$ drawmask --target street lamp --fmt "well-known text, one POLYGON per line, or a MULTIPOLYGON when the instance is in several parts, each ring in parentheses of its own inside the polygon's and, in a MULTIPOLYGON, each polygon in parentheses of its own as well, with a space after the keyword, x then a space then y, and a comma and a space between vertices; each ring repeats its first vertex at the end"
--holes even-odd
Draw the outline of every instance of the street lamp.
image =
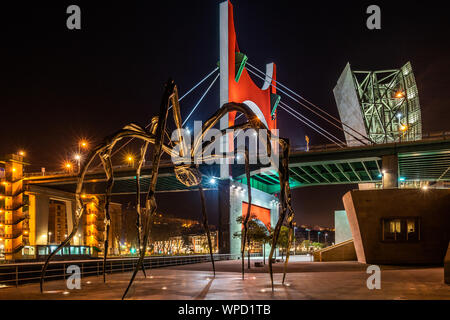
POLYGON ((320 244, 320 236, 321 232, 319 230, 318 235, 318 241, 320 244))
POLYGON ((134 155, 132 154, 127 154, 125 157, 125 159, 128 165, 132 167, 134 167, 134 155))
POLYGON ((64 166, 66 170, 70 173, 72 169, 72 165, 71 163, 67 161, 68 162, 65 162, 64 166))
POLYGON ((81 155, 82 154, 78 153, 76 154, 75 154, 74 158, 77 162, 78 173, 80 172, 81 168, 81 155))

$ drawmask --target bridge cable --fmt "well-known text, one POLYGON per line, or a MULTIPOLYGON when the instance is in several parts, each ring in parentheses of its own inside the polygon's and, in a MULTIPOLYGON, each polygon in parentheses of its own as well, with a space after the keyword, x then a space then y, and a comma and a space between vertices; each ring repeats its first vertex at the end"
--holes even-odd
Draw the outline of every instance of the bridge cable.
POLYGON ((298 113, 296 114, 294 109, 285 104, 281 105, 279 105, 280 109, 284 110, 292 116, 323 136, 330 141, 342 148, 344 148, 345 147, 345 143, 319 126, 307 118, 302 115, 298 113), (317 128, 313 127, 315 126, 319 127, 317 128), (309 120, 311 124, 308 123, 309 120), (304 119, 301 118, 303 117, 304 119))
MULTIPOLYGON (((368 141, 373 142, 371 139, 357 131, 340 120, 322 109, 308 100, 282 84, 280 82, 276 81, 269 77, 269 79, 279 86, 279 87, 271 85, 272 86, 290 98, 306 108, 315 114, 331 124, 336 127, 340 130, 348 134, 354 138, 362 143, 367 145, 367 143, 354 136, 354 135, 347 131, 343 128, 344 126, 348 128, 362 137, 368 141), (328 116, 338 122, 343 126, 341 127, 339 126, 312 109, 289 94, 281 89, 280 87, 285 89, 301 99, 308 103, 315 108, 328 116)), ((266 79, 260 76, 251 70, 247 68, 247 70, 251 73, 266 82, 266 79)), ((251 67, 260 73, 265 75, 265 73, 253 66, 247 62, 247 65, 251 67)))
MULTIPOLYGON (((207 75, 189 90, 180 98, 179 97, 179 101, 181 101, 188 95, 204 82, 209 78, 216 72, 220 69, 217 66, 214 70, 207 75)), ((111 157, 116 154, 133 140, 134 140, 134 138, 130 138, 132 139, 127 140, 124 144, 114 151, 111 155, 111 157)), ((145 126, 146 130, 151 124, 151 122, 145 126)), ((169 110, 173 107, 172 104, 169 108, 169 110)), ((97 165, 100 166, 101 164, 97 165)))
POLYGON ((183 122, 182 125, 183 127, 195 111, 204 98, 210 90, 217 80, 219 78, 220 74, 220 72, 211 83, 199 100, 195 106, 193 108, 189 114, 183 122))
POLYGON ((306 117, 296 110, 285 103, 281 101, 279 103, 285 107, 284 109, 286 112, 286 108, 290 110, 293 113, 302 118, 306 121, 310 123, 314 126, 320 130, 321 130, 328 136, 333 138, 336 144, 340 144, 344 146, 346 145, 346 143, 316 123, 306 117))
MULTIPOLYGON (((339 139, 333 136, 331 133, 324 129, 320 127, 315 123, 301 114, 297 111, 296 111, 299 116, 303 117, 312 123, 320 128, 329 135, 334 137, 336 139, 345 145, 347 144, 343 142, 339 139)), ((290 95, 286 93, 282 90, 278 88, 277 89, 277 90, 287 95, 293 99, 301 104, 303 104, 297 100, 296 99, 291 97, 290 95)), ((262 79, 261 77, 250 70, 248 70, 249 72, 262 79)), ((334 125, 336 126, 341 130, 345 132, 347 132, 338 126, 336 125, 334 125)), ((295 110, 293 108, 289 107, 291 110, 295 110)), ((340 145, 334 141, 332 142, 340 145)), ((292 116, 292 112, 288 112, 291 114, 292 116)), ((330 140, 328 137, 326 138, 330 140)), ((282 103, 281 100, 280 103, 282 103)), ((360 140, 357 138, 356 138, 356 139, 360 140)))

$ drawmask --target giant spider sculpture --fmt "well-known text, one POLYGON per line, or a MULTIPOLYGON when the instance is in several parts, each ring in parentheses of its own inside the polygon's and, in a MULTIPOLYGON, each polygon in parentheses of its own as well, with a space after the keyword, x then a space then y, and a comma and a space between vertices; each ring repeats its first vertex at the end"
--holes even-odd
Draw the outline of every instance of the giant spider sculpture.
MULTIPOLYGON (((185 164, 185 160, 174 163, 174 171, 177 179, 187 187, 198 186, 202 208, 203 225, 207 236, 210 256, 213 271, 215 277, 215 269, 210 232, 208 224, 204 192, 202 186, 202 175, 199 169, 198 161, 194 165, 194 156, 200 154, 203 161, 216 155, 205 156, 212 146, 213 141, 202 142, 205 134, 218 123, 220 119, 230 112, 239 112, 246 116, 247 121, 242 124, 235 125, 220 132, 222 136, 227 134, 227 130, 266 129, 268 141, 272 142, 271 133, 247 105, 240 103, 228 103, 224 105, 210 118, 204 124, 200 135, 194 139, 190 153, 182 134, 182 125, 177 87, 171 79, 166 84, 160 107, 159 116, 153 117, 150 125, 147 129, 136 124, 127 125, 121 130, 108 137, 91 151, 80 171, 76 191, 76 210, 73 228, 71 233, 48 257, 43 267, 40 282, 40 289, 43 293, 43 282, 49 262, 64 246, 68 245, 78 230, 79 224, 85 213, 87 204, 83 202, 82 193, 85 175, 96 157, 100 157, 107 179, 104 208, 105 216, 105 231, 103 269, 103 280, 106 281, 105 270, 108 248, 108 240, 111 219, 109 209, 114 181, 114 177, 111 154, 116 143, 123 139, 130 138, 135 138, 144 142, 141 148, 136 170, 136 221, 139 252, 139 258, 129 283, 122 297, 124 300, 140 268, 146 277, 143 263, 153 217, 156 213, 157 206, 155 195, 161 157, 164 152, 175 158, 192 160, 185 164), (150 144, 154 147, 153 153, 152 172, 149 187, 146 195, 145 210, 141 208, 141 195, 140 174, 150 144), (175 144, 170 139, 167 130, 167 120, 171 104, 173 109, 172 113, 178 140, 175 144)), ((277 138, 280 149, 280 165, 277 166, 281 191, 280 196, 281 208, 278 221, 274 230, 269 259, 269 267, 272 289, 274 289, 272 260, 282 225, 286 219, 289 227, 289 243, 284 267, 283 284, 285 280, 289 255, 289 249, 293 235, 293 223, 294 213, 292 209, 288 167, 289 143, 287 139, 277 138)), ((241 241, 242 274, 244 278, 244 255, 247 239, 251 205, 251 192, 248 148, 245 148, 245 168, 248 190, 248 209, 243 222, 243 235, 241 241)), ((271 165, 275 166, 270 143, 266 143, 271 165)))

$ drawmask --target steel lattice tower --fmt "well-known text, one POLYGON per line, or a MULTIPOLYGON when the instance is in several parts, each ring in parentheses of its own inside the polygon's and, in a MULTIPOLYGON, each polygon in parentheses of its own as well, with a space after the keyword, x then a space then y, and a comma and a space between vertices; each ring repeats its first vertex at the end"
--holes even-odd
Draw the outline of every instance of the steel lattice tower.
MULTIPOLYGON (((334 91, 340 115, 343 122, 358 129, 361 133, 366 134, 374 143, 385 143, 420 140, 422 134, 421 113, 417 87, 411 65, 408 61, 401 69, 374 71, 351 71, 349 63, 344 70, 334 91)), ((346 137, 349 145, 358 144, 346 137)))

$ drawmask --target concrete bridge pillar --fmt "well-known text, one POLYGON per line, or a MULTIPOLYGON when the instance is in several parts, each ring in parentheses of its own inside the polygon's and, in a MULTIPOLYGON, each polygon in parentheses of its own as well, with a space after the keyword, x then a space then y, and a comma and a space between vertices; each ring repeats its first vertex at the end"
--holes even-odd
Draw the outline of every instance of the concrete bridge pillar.
MULTIPOLYGON (((241 242, 240 238, 233 237, 235 233, 239 233, 243 226, 235 220, 247 213, 248 199, 248 190, 247 185, 227 179, 228 180, 220 180, 219 185, 219 195, 218 199, 219 211, 219 253, 224 254, 239 254, 241 249, 241 242)), ((254 188, 252 188, 252 201, 251 214, 268 228, 275 227, 278 220, 279 210, 278 198, 273 195, 254 188)), ((270 249, 270 245, 266 245, 266 257, 269 253, 270 249)))
POLYGON ((383 189, 394 188, 398 188, 399 170, 398 161, 398 157, 397 153, 392 155, 386 155, 382 157, 382 170, 383 176, 382 180, 383 184, 383 189))

